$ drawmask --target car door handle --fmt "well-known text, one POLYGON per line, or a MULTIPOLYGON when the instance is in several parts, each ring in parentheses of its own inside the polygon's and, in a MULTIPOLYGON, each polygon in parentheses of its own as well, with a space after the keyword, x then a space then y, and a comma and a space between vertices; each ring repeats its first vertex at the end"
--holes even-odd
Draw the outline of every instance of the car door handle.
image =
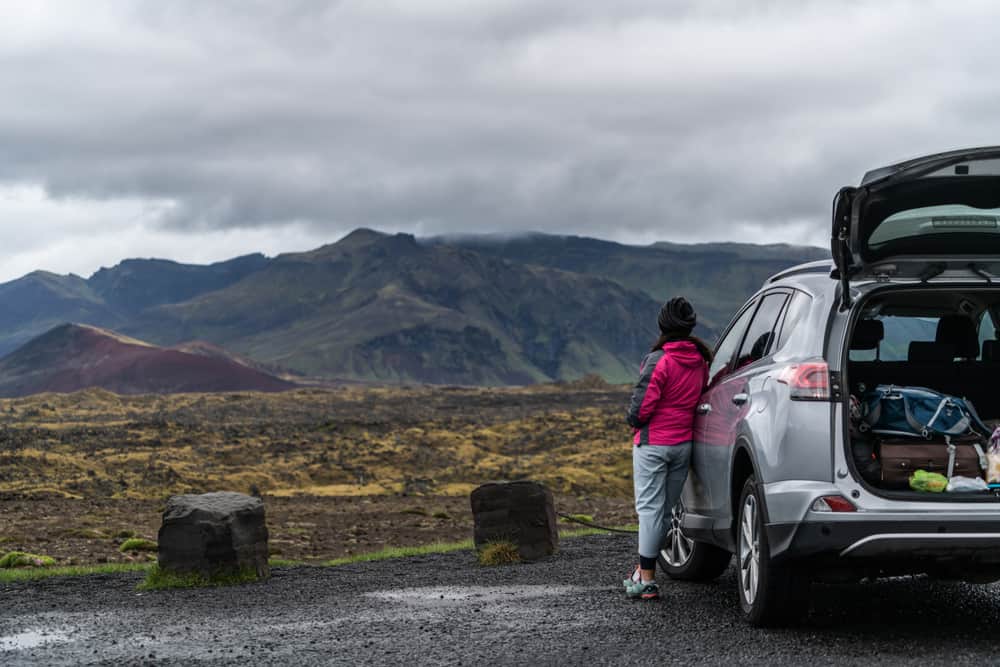
POLYGON ((704 403, 697 406, 696 411, 699 414, 709 414, 712 410, 712 406, 708 403, 704 403))
POLYGON ((746 393, 736 393, 732 398, 732 402, 737 405, 742 405, 746 403, 749 399, 749 395, 746 393))

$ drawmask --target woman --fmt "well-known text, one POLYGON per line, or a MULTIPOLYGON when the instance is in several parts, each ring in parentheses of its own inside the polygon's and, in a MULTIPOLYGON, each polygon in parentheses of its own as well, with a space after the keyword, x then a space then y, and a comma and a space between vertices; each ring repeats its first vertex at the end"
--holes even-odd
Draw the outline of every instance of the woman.
POLYGON ((661 336, 642 362, 639 379, 634 388, 629 405, 627 421, 635 429, 633 453, 633 474, 636 508, 639 521, 639 564, 630 577, 623 582, 627 596, 639 599, 658 599, 659 591, 655 579, 655 568, 661 544, 673 507, 678 500, 687 476, 692 444, 693 423, 697 402, 706 385, 712 353, 705 343, 691 334, 696 322, 696 312, 682 296, 667 302, 661 309, 658 320, 661 336))

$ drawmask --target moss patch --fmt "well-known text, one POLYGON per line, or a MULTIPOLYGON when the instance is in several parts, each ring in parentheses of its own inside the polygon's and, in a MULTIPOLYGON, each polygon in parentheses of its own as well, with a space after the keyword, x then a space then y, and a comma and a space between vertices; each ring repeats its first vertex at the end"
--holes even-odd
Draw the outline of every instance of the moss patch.
POLYGON ((137 538, 133 537, 125 540, 119 548, 119 552, 126 553, 132 551, 157 551, 158 547, 157 542, 143 538, 137 538))
POLYGON ((153 566, 149 571, 145 579, 137 588, 142 591, 210 587, 231 586, 257 582, 261 579, 253 569, 244 569, 235 573, 219 574, 208 577, 199 573, 176 573, 162 570, 157 566, 153 566))
POLYGON ((517 545, 510 541, 504 540, 490 541, 480 549, 477 554, 477 559, 480 565, 489 566, 503 565, 517 563, 521 560, 517 545))
POLYGON ((24 568, 49 567, 55 564, 54 559, 48 556, 33 554, 17 551, 12 551, 5 554, 0 560, 0 569, 24 568))

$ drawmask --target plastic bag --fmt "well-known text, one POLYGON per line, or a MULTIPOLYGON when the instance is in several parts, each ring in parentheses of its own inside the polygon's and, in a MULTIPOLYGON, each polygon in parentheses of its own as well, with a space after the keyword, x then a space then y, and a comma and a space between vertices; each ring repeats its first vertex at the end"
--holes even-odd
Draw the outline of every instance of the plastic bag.
POLYGON ((985 480, 981 478, 973 478, 961 476, 953 476, 949 481, 946 490, 948 492, 974 492, 985 491, 989 488, 985 480))
POLYGON ((990 439, 987 454, 987 481, 992 484, 1000 483, 1000 427, 996 427, 990 439))
POLYGON ((909 484, 912 490, 924 492, 944 492, 948 485, 948 479, 943 475, 919 469, 910 477, 909 484))

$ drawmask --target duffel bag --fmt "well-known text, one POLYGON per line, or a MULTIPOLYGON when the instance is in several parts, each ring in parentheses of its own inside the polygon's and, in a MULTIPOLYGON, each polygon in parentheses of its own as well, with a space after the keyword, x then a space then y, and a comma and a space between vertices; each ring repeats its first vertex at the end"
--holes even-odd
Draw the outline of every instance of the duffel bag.
POLYGON ((952 438, 972 434, 987 438, 990 432, 981 420, 970 402, 964 399, 919 387, 902 387, 890 385, 880 385, 863 396, 861 429, 885 436, 921 437, 925 439, 944 437, 952 438))
POLYGON ((953 470, 949 472, 949 446, 944 442, 923 442, 912 439, 883 439, 879 445, 879 455, 881 466, 882 488, 908 489, 910 476, 918 469, 941 474, 947 476, 982 477, 981 449, 974 444, 954 444, 955 456, 953 470))

